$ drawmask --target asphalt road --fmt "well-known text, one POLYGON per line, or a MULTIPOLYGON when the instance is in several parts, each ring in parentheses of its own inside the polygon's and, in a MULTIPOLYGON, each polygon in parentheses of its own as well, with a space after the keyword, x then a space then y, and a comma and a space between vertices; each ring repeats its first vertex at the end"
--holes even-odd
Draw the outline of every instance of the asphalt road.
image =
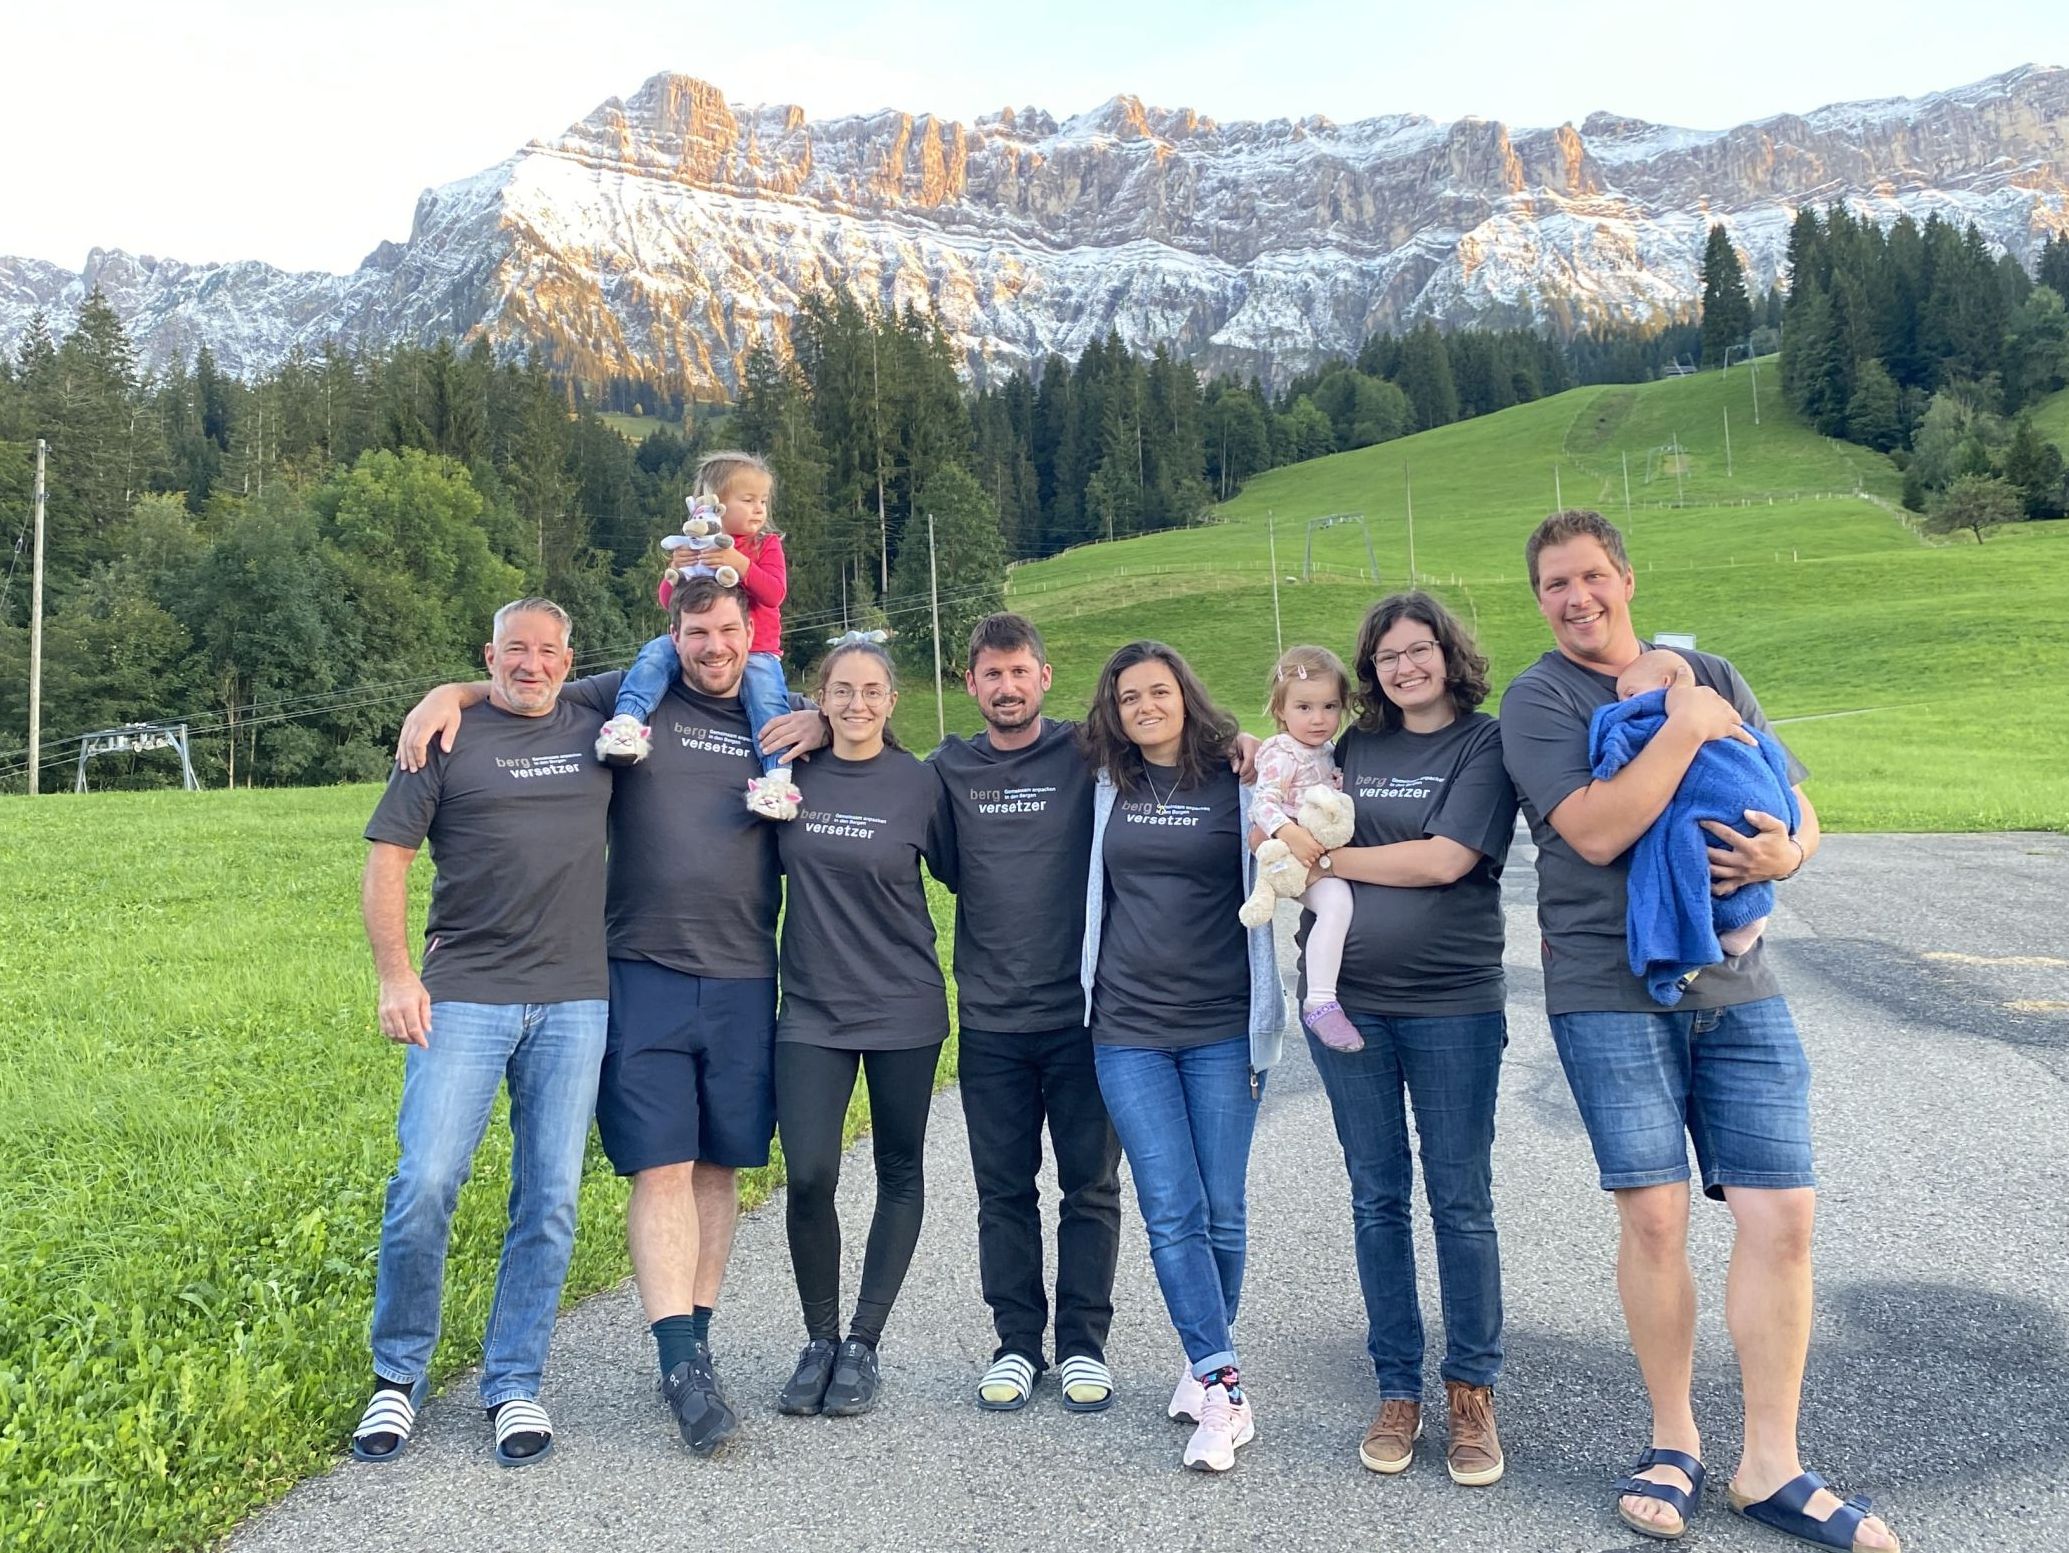
MULTIPOLYGON (((801 1337, 777 1205, 744 1222, 714 1339, 721 1374, 747 1424, 740 1444, 712 1463, 683 1453, 655 1393, 651 1346, 629 1285, 583 1303, 560 1321, 545 1398, 561 1430, 555 1459, 519 1473, 496 1468, 470 1376, 431 1404, 407 1460, 385 1469, 345 1463, 246 1525, 228 1544, 240 1553, 500 1550, 1118 1548, 1428 1548, 1608 1550, 1647 1546, 1613 1520, 1609 1482, 1645 1441, 1643 1399, 1613 1296, 1613 1225, 1541 1016, 1528 845, 1520 839, 1509 869, 1511 1028, 1495 1157, 1509 1327, 1499 1410, 1510 1470, 1492 1490, 1451 1486, 1434 1428, 1410 1474, 1386 1480, 1360 1469, 1354 1450, 1372 1406, 1342 1167, 1315 1072, 1297 1044, 1271 1082, 1251 1164, 1251 1254, 1240 1338, 1259 1434, 1224 1478, 1179 1469, 1185 1431, 1162 1412, 1182 1356, 1159 1303, 1130 1196, 1110 1357, 1121 1391, 1106 1415, 1067 1415, 1049 1382, 1021 1414, 980 1414, 969 1399, 993 1343, 976 1285, 973 1196, 957 1097, 938 1099, 929 1140, 928 1228, 884 1345, 885 1403, 862 1420, 785 1419, 772 1406, 801 1337)), ((1836 838, 1781 898, 1771 940, 1816 1069, 1815 1112, 1822 1181, 1818 1314, 1803 1411, 1807 1459, 1846 1491, 1869 1491, 1911 1549, 2069 1548, 2069 838, 2027 835, 1836 838)), ((1739 1398, 1720 1312, 1729 1215, 1699 1202, 1695 1238, 1701 1300, 1697 1400, 1715 1484, 1729 1473, 1739 1398)), ((1715 1490, 1684 1546, 1780 1549, 1784 1539, 1730 1517, 1715 1490)), ((868 1194, 867 1160, 851 1160, 843 1190, 852 1288, 868 1194)), ((1440 1325, 1427 1230, 1418 1239, 1438 1420, 1440 1325)))

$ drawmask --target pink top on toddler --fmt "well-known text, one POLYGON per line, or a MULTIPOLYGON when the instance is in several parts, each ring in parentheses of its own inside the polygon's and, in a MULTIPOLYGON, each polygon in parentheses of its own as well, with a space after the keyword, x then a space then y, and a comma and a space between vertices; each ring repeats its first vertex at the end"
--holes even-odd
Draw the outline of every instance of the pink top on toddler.
POLYGON ((1255 761, 1256 781, 1252 806, 1252 820, 1268 837, 1284 825, 1297 823, 1301 798, 1315 786, 1340 791, 1340 776, 1328 746, 1312 749, 1284 732, 1265 740, 1259 747, 1255 761))

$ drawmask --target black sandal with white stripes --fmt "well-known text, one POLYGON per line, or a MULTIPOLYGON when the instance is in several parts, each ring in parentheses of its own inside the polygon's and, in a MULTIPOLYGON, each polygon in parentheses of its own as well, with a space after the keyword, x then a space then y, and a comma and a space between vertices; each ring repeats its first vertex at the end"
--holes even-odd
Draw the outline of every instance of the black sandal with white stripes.
POLYGON ((353 1458, 372 1464, 388 1464, 403 1456, 411 1439, 418 1409, 426 1394, 426 1381, 420 1377, 405 1391, 383 1386, 375 1391, 351 1437, 350 1448, 353 1458), (366 1444, 371 1438, 384 1435, 394 1436, 397 1442, 391 1449, 380 1451, 370 1450, 366 1444))
POLYGON ((498 1405, 493 1411, 495 1438, 494 1456, 499 1465, 512 1468, 530 1466, 547 1458, 553 1451, 553 1427, 549 1416, 536 1400, 525 1398, 512 1398, 498 1405), (529 1434, 543 1437, 543 1443, 534 1451, 522 1455, 508 1450, 514 1436, 529 1434))
POLYGON ((1016 1411, 1025 1407, 1039 1379, 1040 1371, 1035 1361, 1017 1352, 1008 1352, 994 1361, 981 1378, 977 1390, 977 1402, 980 1409, 988 1411, 1016 1411))

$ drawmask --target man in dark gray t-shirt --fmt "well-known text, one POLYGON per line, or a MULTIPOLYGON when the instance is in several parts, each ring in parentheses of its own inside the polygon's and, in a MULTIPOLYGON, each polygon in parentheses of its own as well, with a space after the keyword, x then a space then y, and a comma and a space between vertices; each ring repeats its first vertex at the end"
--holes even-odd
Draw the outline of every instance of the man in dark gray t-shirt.
MULTIPOLYGON (((1510 684, 1500 710, 1503 757, 1536 840, 1547 1007, 1556 1046, 1621 1224, 1619 1290, 1654 1414, 1650 1447, 1617 1488, 1619 1517, 1648 1536, 1679 1536, 1700 1499, 1700 1442, 1690 1405, 1696 1303, 1686 1245, 1690 1199, 1687 1147, 1692 1138, 1706 1194, 1729 1204, 1736 1226, 1729 1318, 1743 1379, 1745 1434, 1730 1495, 1779 1528, 1844 1547, 1894 1547, 1881 1522, 1837 1498, 1801 1466, 1795 1427, 1813 1306, 1810 1251, 1814 1201, 1806 1055, 1762 945, 1701 973, 1675 1009, 1657 1006, 1625 957, 1625 910, 1630 848, 1666 809, 1702 744, 1766 726, 1753 692, 1725 659, 1687 651, 1697 681, 1668 691, 1666 724, 1635 759, 1607 780, 1595 779, 1587 751, 1592 711, 1616 700, 1615 677, 1647 648, 1629 621, 1635 579, 1620 532, 1597 512, 1569 509, 1546 518, 1525 545, 1529 578, 1556 645, 1510 684)), ((1816 813, 1797 786, 1802 819, 1793 835, 1782 818, 1747 811, 1742 828, 1710 822, 1713 890, 1792 877, 1818 849, 1816 813)))
POLYGON ((387 1187, 372 1325, 374 1394, 351 1441, 359 1459, 389 1461, 407 1445, 440 1326, 443 1266, 455 1200, 507 1075, 515 1155, 524 1165, 524 1190, 513 1198, 480 1381, 481 1399, 495 1428, 495 1457, 506 1466, 527 1465, 551 1451, 552 1426, 536 1398, 574 1238, 576 1195, 605 1042, 607 977, 602 919, 605 825, 613 779, 589 754, 604 715, 559 699, 571 660, 568 616, 548 599, 519 599, 498 612, 488 649, 489 698, 464 713, 462 742, 412 770, 397 769, 364 832, 371 845, 363 886, 363 914, 380 981, 379 1018, 384 1034, 407 1048, 398 1131, 400 1158, 387 1187), (420 978, 407 949, 407 871, 427 839, 436 868, 420 978))
POLYGON ((1022 616, 997 613, 980 622, 973 633, 965 681, 987 724, 974 738, 948 737, 930 757, 953 812, 959 877, 954 955, 959 1015, 959 1080, 979 1201, 979 1279, 1000 1340, 991 1366, 978 1383, 978 1406, 1002 1412, 1022 1406, 1044 1368, 1050 1313, 1037 1185, 1045 1122, 1061 1189, 1053 1327, 1066 1408, 1097 1411, 1112 1399, 1112 1378, 1104 1363, 1119 1237, 1118 1146, 1096 1079, 1079 975, 1092 821, 1092 781, 1071 725, 1043 719, 1040 708, 1052 677, 1040 635, 1022 616))
MULTIPOLYGON (((604 1151, 620 1174, 632 1178, 626 1232, 636 1281, 656 1345, 663 1393, 688 1449, 711 1456, 735 1436, 739 1423, 716 1378, 709 1337, 738 1214, 737 1171, 766 1164, 775 1127, 773 1069, 776 999, 775 928, 780 897, 775 825, 745 811, 738 794, 759 765, 739 688, 752 639, 746 598, 708 577, 682 583, 671 597, 671 632, 682 669, 652 713, 654 747, 644 762, 618 770, 610 807, 608 885, 575 907, 608 948, 609 1024, 595 1109, 604 1151)), ((479 688, 462 684, 434 692, 404 728, 405 765, 479 688)), ((570 683, 564 698, 605 718, 611 715, 621 674, 613 672, 570 683)), ((799 751, 817 748, 825 735, 815 710, 772 723, 763 734, 799 751)))

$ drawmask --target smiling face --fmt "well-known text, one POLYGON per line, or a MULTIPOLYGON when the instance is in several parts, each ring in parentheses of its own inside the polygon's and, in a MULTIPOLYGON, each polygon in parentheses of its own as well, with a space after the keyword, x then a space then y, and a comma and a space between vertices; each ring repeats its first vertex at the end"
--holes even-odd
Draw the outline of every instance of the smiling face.
POLYGON ((726 534, 736 539, 757 536, 767 524, 772 492, 772 479, 758 470, 749 469, 735 473, 717 497, 721 504, 721 524, 726 534))
POLYGON ((1175 764, 1186 719, 1181 690, 1171 669, 1160 660, 1150 659, 1123 669, 1116 680, 1116 704, 1123 734, 1140 750, 1143 759, 1161 765, 1175 764))
POLYGON ((737 694, 751 644, 751 632, 743 599, 737 595, 715 598, 707 609, 695 613, 683 611, 674 639, 686 682, 696 691, 717 698, 729 698, 737 694))
POLYGON ((1051 666, 1039 661, 1033 652, 1024 647, 1007 650, 987 648, 980 651, 972 667, 966 671, 966 687, 977 703, 983 719, 994 732, 1012 733, 1027 727, 1040 716, 1044 697, 1052 682, 1051 666))
POLYGON ((820 702, 832 730, 834 754, 843 758, 869 758, 883 748, 884 729, 897 699, 886 664, 877 653, 851 649, 831 657, 822 669, 820 702))
POLYGON ((1619 567, 1599 539, 1582 535, 1538 552, 1537 604, 1563 654, 1587 667, 1614 672, 1630 661, 1639 649, 1630 624, 1629 604, 1635 589, 1635 577, 1619 567))
POLYGON ((1428 623, 1410 616, 1401 617, 1380 636, 1373 655, 1372 668, 1381 693, 1407 718, 1415 714, 1428 712, 1448 703, 1448 663, 1435 631, 1428 623))
POLYGON ((504 710, 524 716, 541 716, 552 710, 572 662, 567 630, 562 621, 541 611, 528 610, 509 614, 498 625, 494 640, 485 647, 484 656, 490 678, 492 701, 504 710))

